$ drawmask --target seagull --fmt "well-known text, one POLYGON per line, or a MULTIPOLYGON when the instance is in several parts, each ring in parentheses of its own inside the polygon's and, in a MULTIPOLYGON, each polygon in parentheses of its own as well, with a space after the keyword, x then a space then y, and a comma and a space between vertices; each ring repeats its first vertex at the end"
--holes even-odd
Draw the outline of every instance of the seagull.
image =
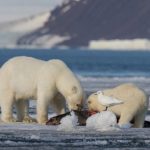
POLYGON ((104 95, 105 94, 101 91, 99 91, 96 93, 98 96, 98 102, 102 104, 104 106, 106 106, 106 111, 108 108, 108 107, 120 104, 124 103, 124 102, 120 100, 113 97, 108 96, 104 95))

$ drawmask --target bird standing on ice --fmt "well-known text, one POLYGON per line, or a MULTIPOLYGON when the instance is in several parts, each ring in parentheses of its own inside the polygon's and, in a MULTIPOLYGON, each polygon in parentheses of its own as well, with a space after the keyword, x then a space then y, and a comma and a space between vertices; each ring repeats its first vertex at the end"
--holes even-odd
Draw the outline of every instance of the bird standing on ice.
POLYGON ((104 95, 105 94, 101 91, 99 91, 97 92, 98 98, 98 102, 100 103, 104 106, 106 106, 106 111, 108 108, 108 107, 120 104, 123 104, 124 102, 113 97, 108 96, 104 95))

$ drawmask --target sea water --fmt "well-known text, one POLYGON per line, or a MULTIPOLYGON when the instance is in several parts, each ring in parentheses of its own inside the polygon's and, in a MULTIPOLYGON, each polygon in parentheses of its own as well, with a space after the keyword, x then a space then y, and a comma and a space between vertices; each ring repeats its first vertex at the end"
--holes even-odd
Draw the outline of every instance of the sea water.
POLYGON ((85 88, 87 88, 90 90, 101 88, 106 87, 112 87, 112 84, 117 83, 114 85, 124 82, 131 82, 136 83, 139 85, 140 80, 143 88, 143 84, 145 84, 145 89, 149 91, 149 88, 146 83, 149 83, 150 79, 150 51, 102 51, 86 50, 72 49, 65 50, 55 49, 57 48, 48 50, 32 49, 0 49, 0 66, 6 61, 11 58, 15 56, 30 56, 45 60, 54 59, 60 59, 64 61, 72 70, 72 71, 76 73, 81 81, 85 84, 85 88))

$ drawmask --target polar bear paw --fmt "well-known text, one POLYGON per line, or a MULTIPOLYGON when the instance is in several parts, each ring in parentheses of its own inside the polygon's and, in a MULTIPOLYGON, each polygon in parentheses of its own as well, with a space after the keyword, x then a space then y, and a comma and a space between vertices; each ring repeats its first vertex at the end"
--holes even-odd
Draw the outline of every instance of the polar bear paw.
POLYGON ((38 119, 38 123, 42 125, 45 125, 48 120, 49 119, 43 118, 42 119, 38 119))
POLYGON ((6 123, 13 123, 18 121, 13 117, 8 117, 6 118, 2 118, 2 121, 6 123))
POLYGON ((37 123, 36 119, 33 118, 29 116, 25 116, 23 120, 24 123, 37 123))

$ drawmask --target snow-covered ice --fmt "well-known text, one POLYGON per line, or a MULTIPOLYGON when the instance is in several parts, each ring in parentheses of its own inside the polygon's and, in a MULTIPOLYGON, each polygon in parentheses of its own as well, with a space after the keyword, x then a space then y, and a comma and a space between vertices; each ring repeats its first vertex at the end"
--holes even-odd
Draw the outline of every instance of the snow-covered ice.
POLYGON ((113 112, 109 111, 103 111, 100 113, 95 114, 88 118, 86 122, 86 126, 88 129, 100 131, 106 131, 115 130, 128 129, 132 127, 132 124, 130 123, 124 124, 120 126, 117 124, 117 120, 116 116, 113 112))
POLYGON ((111 130, 120 129, 117 126, 117 119, 114 113, 113 113, 109 111, 103 111, 103 112, 95 114, 88 118, 86 122, 86 127, 93 130, 94 128, 94 130, 103 131, 111 130))
POLYGON ((132 124, 130 123, 126 123, 128 124, 119 125, 120 128, 123 129, 128 129, 132 127, 132 124))
POLYGON ((61 119, 60 123, 62 123, 58 126, 58 130, 65 131, 73 131, 78 124, 78 119, 74 112, 72 110, 71 115, 69 115, 61 119))

